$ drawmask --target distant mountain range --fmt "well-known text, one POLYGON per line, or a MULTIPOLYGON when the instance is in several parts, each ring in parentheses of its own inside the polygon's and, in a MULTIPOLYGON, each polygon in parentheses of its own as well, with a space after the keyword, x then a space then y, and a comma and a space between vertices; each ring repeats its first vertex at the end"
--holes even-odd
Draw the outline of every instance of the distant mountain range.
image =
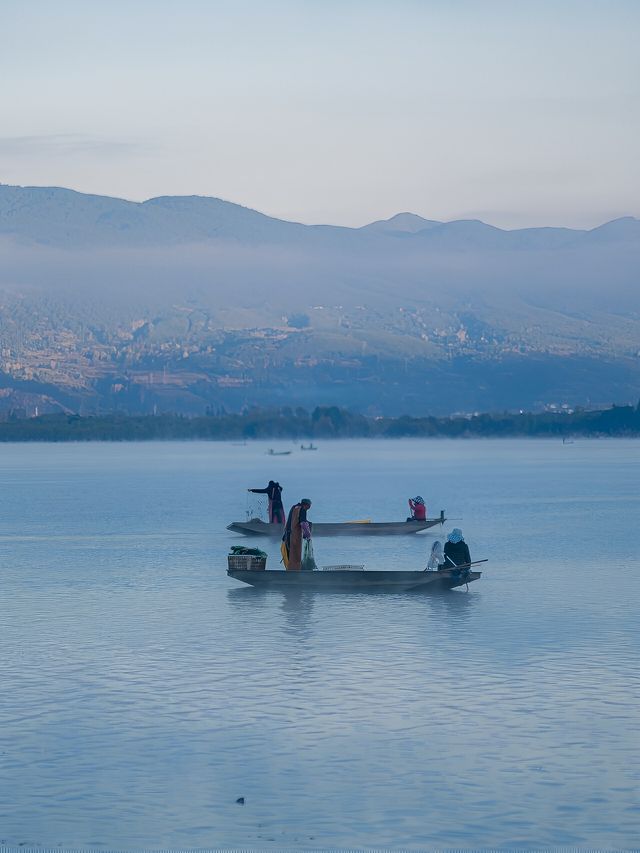
POLYGON ((66 249, 93 247, 137 247, 208 243, 231 240, 254 245, 293 243, 366 247, 372 239, 384 242, 396 236, 421 248, 465 250, 470 248, 486 250, 507 249, 557 249, 561 247, 579 247, 640 240, 640 220, 625 216, 588 231, 565 228, 535 228, 503 230, 477 220, 438 221, 425 219, 412 213, 400 213, 386 220, 380 220, 360 228, 349 228, 326 225, 305 225, 272 218, 256 211, 221 199, 197 196, 153 198, 142 202, 85 194, 61 188, 21 187, 0 185, 0 234, 19 242, 66 249))
POLYGON ((158 407, 194 413, 221 406, 334 403, 387 414, 413 414, 636 401, 640 393, 640 221, 628 216, 586 231, 566 228, 500 229, 474 219, 440 223, 407 212, 357 228, 290 223, 214 197, 159 197, 140 203, 62 189, 0 186, 0 411, 35 407, 93 410, 116 407, 142 412, 158 407))

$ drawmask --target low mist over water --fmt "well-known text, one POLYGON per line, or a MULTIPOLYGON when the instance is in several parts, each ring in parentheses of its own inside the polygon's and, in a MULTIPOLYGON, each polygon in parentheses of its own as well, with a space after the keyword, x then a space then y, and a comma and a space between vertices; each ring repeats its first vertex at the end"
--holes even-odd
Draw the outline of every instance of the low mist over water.
MULTIPOLYGON (((133 849, 232 847, 301 849, 364 846, 420 848, 633 847, 640 835, 637 636, 640 554, 636 536, 640 466, 639 441, 577 441, 564 445, 559 441, 318 441, 318 452, 301 453, 298 443, 179 443, 0 446, 0 517, 2 688, 0 715, 0 837, 6 845, 87 846, 133 849), (317 563, 364 563, 368 569, 423 569, 433 541, 461 526, 474 559, 489 558, 479 582, 447 594, 286 594, 245 588, 225 575, 228 546, 248 542, 225 529, 259 508, 260 497, 246 493, 274 478, 283 485, 286 508, 304 496, 314 501, 309 517, 317 521, 403 520, 409 497, 424 496, 430 517, 446 510, 445 529, 409 537, 316 540, 317 563), (294 451, 287 457, 269 458, 267 448, 294 451)), ((269 552, 267 568, 279 567, 279 543, 252 540, 269 552)))

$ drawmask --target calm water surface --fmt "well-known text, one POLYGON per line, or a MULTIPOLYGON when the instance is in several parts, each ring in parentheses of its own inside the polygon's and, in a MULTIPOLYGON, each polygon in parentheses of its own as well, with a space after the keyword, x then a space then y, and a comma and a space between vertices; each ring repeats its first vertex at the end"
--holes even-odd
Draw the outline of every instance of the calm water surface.
MULTIPOLYGON (((640 563, 638 540, 640 442, 633 441, 445 441, 319 442, 319 451, 269 459, 265 448, 291 444, 178 443, 57 445, 0 445, 0 643, 0 843, 133 848, 240 846, 260 848, 386 847, 634 847, 640 837, 639 621, 640 563), (489 557, 481 581, 449 594, 296 594, 256 591, 225 577, 227 546, 242 541, 224 529, 259 501, 245 492, 271 478, 281 480, 287 505, 304 496, 312 498, 314 520, 403 519, 408 496, 423 494, 431 516, 443 508, 462 527, 474 558, 489 557)), ((402 539, 316 540, 318 563, 357 562, 373 568, 422 568, 437 532, 402 539)), ((276 543, 267 546, 271 568, 278 562, 276 543)))

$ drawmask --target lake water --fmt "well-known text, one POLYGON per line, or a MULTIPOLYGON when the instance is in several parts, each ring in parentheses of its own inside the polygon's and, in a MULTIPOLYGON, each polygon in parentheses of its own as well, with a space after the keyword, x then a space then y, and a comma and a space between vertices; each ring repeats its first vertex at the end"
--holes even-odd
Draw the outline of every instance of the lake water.
MULTIPOLYGON (((428 848, 634 847, 640 837, 639 509, 640 441, 416 441, 321 441, 317 452, 301 453, 285 442, 19 445, 0 445, 1 688, 0 701, 0 844, 135 849, 226 847, 312 849, 355 847, 428 848), (228 545, 244 541, 224 529, 258 502, 245 491, 272 478, 282 482, 287 506, 305 495, 313 499, 312 520, 404 519, 409 496, 424 495, 431 516, 444 509, 464 533, 474 558, 490 558, 478 583, 446 594, 297 594, 255 591, 225 576, 228 545), (268 458, 266 447, 295 450, 289 457, 268 458)), ((362 562, 369 568, 423 568, 432 540, 443 535, 437 531, 406 538, 318 539, 314 544, 318 563, 362 562)), ((272 569, 279 560, 276 543, 266 545, 272 569)))

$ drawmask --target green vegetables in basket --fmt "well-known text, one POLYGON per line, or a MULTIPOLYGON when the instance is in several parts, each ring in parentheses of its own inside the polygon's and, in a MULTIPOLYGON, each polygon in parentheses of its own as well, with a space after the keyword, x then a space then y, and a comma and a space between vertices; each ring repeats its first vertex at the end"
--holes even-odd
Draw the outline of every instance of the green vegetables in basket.
POLYGON ((267 557, 267 554, 263 551, 257 548, 250 548, 242 546, 231 546, 230 551, 230 555, 236 556, 243 555, 247 555, 265 558, 267 557))

